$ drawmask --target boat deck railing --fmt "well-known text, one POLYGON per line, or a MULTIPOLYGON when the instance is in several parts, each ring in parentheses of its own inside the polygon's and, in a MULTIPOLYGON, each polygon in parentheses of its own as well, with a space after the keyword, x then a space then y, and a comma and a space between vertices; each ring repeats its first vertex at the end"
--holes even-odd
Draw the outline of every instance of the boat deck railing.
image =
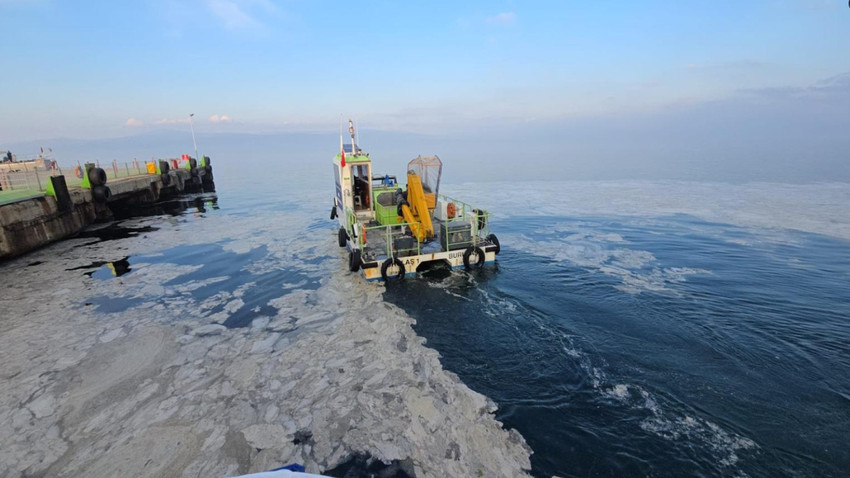
POLYGON ((491 214, 485 210, 474 208, 469 204, 442 194, 437 196, 441 201, 454 203, 457 211, 454 218, 444 221, 450 224, 460 222, 472 222, 472 232, 473 240, 478 239, 475 245, 489 235, 489 226, 491 214))
POLYGON ((381 261, 391 257, 398 257, 427 254, 452 250, 459 250, 469 246, 479 246, 486 241, 489 233, 489 221, 491 214, 485 211, 477 209, 466 203, 443 195, 439 195, 440 200, 454 203, 457 211, 454 218, 438 221, 433 238, 422 243, 418 242, 413 235, 408 232, 408 227, 420 224, 404 222, 393 224, 366 224, 358 220, 355 214, 348 212, 347 220, 356 234, 351 238, 361 252, 363 261, 381 261), (439 222, 445 223, 448 230, 452 225, 466 224, 470 226, 470 235, 461 242, 451 242, 451 237, 443 238, 440 232, 439 222))
POLYGON ((375 225, 367 226, 360 224, 358 230, 361 231, 356 238, 355 242, 363 254, 363 261, 380 260, 393 257, 422 254, 422 245, 404 230, 415 223, 400 223, 391 225, 375 225))

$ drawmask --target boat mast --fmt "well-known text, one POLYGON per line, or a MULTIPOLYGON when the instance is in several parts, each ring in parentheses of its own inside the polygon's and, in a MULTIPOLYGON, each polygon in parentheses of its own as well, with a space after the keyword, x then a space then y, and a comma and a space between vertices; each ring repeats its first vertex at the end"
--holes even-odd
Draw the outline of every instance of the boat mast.
POLYGON ((353 122, 349 117, 349 132, 351 137, 352 145, 352 154, 353 156, 357 154, 357 150, 355 138, 355 130, 353 122))
POLYGON ((357 119, 355 117, 355 127, 357 142, 359 145, 359 123, 357 119))

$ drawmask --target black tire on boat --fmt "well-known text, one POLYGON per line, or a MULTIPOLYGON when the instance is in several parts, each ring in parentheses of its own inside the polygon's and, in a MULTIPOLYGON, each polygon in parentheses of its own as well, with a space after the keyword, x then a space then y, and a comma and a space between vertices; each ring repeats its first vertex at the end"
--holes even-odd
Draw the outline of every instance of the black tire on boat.
POLYGON ((337 217, 337 215, 336 206, 333 206, 330 213, 330 219, 333 220, 337 217))
POLYGON ((197 160, 194 158, 190 158, 189 161, 190 169, 192 169, 193 170, 197 168, 197 160))
POLYGON ((384 261, 381 267, 381 275, 384 281, 388 282, 392 280, 396 280, 399 281, 404 279, 406 272, 404 265, 398 258, 392 257, 384 261), (393 276, 388 276, 388 268, 393 265, 398 266, 399 270, 398 274, 393 276))
POLYGON ((340 226, 338 233, 338 242, 340 247, 345 247, 348 237, 346 232, 344 228, 340 226))
POLYGON ((493 244, 496 248, 494 252, 496 253, 494 254, 499 254, 500 250, 500 244, 498 239, 495 234, 489 234, 486 238, 487 240, 493 244))
POLYGON ((360 268, 362 264, 361 255, 359 250, 356 250, 349 253, 349 270, 353 272, 357 272, 360 268))
POLYGON ((205 178, 210 181, 214 180, 213 179, 213 175, 211 166, 208 165, 204 167, 205 173, 205 178))
POLYGON ((480 247, 470 246, 465 251, 463 255, 463 259, 464 265, 467 269, 479 268, 483 266, 485 259, 485 253, 480 247), (474 252, 477 256, 476 263, 471 263, 471 257, 474 252))
POLYGON ((106 184, 107 180, 107 176, 105 170, 99 167, 95 167, 90 169, 88 173, 89 181, 92 186, 102 186, 106 184))

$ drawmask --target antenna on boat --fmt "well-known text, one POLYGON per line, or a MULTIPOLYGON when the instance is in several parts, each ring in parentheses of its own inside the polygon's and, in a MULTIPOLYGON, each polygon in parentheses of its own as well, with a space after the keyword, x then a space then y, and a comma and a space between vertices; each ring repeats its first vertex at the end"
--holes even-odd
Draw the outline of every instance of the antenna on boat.
MULTIPOLYGON (((359 122, 357 118, 355 118, 355 128, 357 140, 358 145, 359 143, 359 122)), ((355 153, 356 155, 356 152, 355 153)))
POLYGON ((356 155, 357 147, 356 149, 355 130, 353 121, 349 118, 348 123, 349 121, 349 132, 351 136, 352 144, 352 155, 356 155))

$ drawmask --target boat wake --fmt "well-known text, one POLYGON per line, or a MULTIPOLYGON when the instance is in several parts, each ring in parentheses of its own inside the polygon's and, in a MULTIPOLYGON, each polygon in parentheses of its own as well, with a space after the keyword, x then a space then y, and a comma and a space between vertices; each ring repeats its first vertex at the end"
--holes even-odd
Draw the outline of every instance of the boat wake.
MULTIPOLYGON (((464 321, 475 321, 497 330, 502 341, 507 335, 514 350, 523 350, 526 359, 505 364, 467 363, 471 361, 482 362, 482 357, 470 358, 471 353, 459 353, 465 362, 459 365, 456 351, 449 351, 443 345, 442 333, 435 337, 433 319, 413 313, 420 324, 417 328, 445 357, 448 368, 454 371, 473 388, 492 396, 502 407, 499 418, 522 432, 524 424, 519 418, 544 410, 570 410, 597 409, 593 413, 603 413, 620 417, 618 427, 628 426, 635 448, 629 452, 641 456, 640 442, 649 436, 672 443, 676 454, 682 454, 702 462, 705 467, 717 466, 740 475, 744 472, 737 468, 742 451, 752 452, 760 448, 752 439, 727 429, 663 391, 654 391, 652 386, 628 381, 609 371, 610 367, 594 346, 561 321, 521 298, 494 287, 487 278, 482 279, 464 271, 454 271, 450 277, 439 281, 422 281, 422 285, 433 293, 442 294, 443 298, 427 296, 429 303, 449 303, 445 310, 465 311, 455 315, 454 331, 469 348, 475 350, 487 347, 502 350, 498 342, 482 346, 466 334, 464 321), (549 382, 540 388, 508 382, 498 376, 503 368, 524 367, 518 374, 549 382), (557 394, 558 383, 577 384, 557 394), (478 313, 479 319, 471 318, 467 313, 478 313), (457 300, 462 300, 465 306, 457 307, 457 300), (699 450, 695 459, 693 450, 699 450)), ((530 446, 537 451, 542 447, 538 436, 548 433, 537 430, 528 433, 530 446)), ((574 426, 580 428, 584 426, 578 420, 574 426)), ((410 295, 422 295, 420 290, 410 295)))

